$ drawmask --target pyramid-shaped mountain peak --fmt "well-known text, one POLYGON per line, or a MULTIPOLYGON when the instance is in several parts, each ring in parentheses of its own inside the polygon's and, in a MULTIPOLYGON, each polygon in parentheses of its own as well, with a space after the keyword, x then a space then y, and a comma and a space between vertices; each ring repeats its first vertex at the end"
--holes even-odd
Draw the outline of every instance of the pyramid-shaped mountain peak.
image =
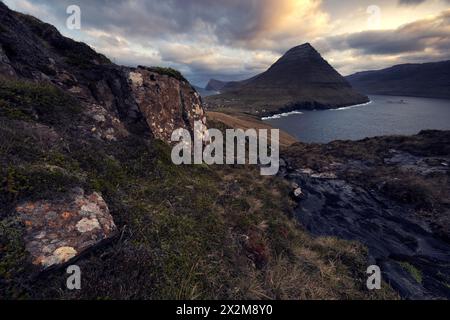
POLYGON ((320 109, 335 108, 367 102, 368 98, 354 90, 350 85, 320 54, 310 43, 305 43, 289 50, 266 71, 250 79, 238 82, 229 83, 223 87, 221 95, 210 97, 209 101, 216 105, 226 106, 231 103, 230 107, 236 108, 242 111, 259 114, 270 114, 299 109, 320 109))

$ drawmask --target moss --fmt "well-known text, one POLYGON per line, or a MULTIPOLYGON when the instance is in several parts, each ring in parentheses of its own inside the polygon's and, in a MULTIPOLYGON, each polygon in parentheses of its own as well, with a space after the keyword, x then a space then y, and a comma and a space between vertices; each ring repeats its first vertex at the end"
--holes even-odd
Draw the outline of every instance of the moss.
POLYGON ((29 113, 25 112, 22 110, 10 107, 10 105, 3 100, 0 99, 0 116, 3 116, 10 119, 15 120, 31 121, 33 119, 32 118, 29 113))
POLYGON ((177 70, 171 68, 157 67, 150 67, 145 69, 157 73, 161 75, 166 75, 170 77, 172 77, 180 81, 184 81, 187 82, 186 78, 177 70))
POLYGON ((81 113, 81 108, 77 101, 51 84, 39 84, 26 81, 16 80, 0 80, 0 116, 19 118, 28 120, 36 118, 43 123, 55 125, 65 125, 69 122, 75 120, 75 117, 81 113))
POLYGON ((0 298, 5 299, 11 299, 26 298, 26 293, 25 288, 27 284, 25 281, 21 281, 18 275, 29 272, 29 256, 25 249, 23 241, 23 226, 14 218, 10 218, 6 219, 0 220, 0 298))
POLYGON ((75 53, 70 52, 66 53, 66 62, 72 66, 83 69, 87 69, 92 67, 93 65, 94 67, 94 63, 91 59, 91 57, 82 55, 75 53))
POLYGON ((9 167, 6 173, 4 192, 19 201, 23 199, 28 199, 35 200, 49 198, 53 198, 68 192, 73 188, 80 186, 81 182, 78 178, 70 174, 63 169, 58 167, 29 165, 17 167, 9 167))
POLYGON ((29 161, 41 155, 37 142, 34 138, 24 132, 21 128, 17 128, 15 123, 8 119, 0 118, 0 160, 9 161, 13 161, 18 158, 23 161, 29 161))
POLYGON ((423 281, 423 279, 422 272, 409 262, 399 262, 400 266, 410 274, 417 282, 421 284, 423 281))

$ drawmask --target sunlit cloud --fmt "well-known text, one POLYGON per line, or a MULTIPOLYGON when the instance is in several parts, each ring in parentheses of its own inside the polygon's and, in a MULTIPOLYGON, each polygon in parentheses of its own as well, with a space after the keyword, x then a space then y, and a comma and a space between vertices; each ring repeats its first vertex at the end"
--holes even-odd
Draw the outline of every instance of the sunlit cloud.
POLYGON ((313 43, 318 49, 341 73, 346 74, 361 70, 385 67, 395 63, 429 61, 448 58, 449 38, 448 19, 445 15, 449 0, 402 1, 377 0, 380 11, 380 23, 377 29, 370 28, 368 24, 369 14, 367 10, 372 1, 350 0, 346 1, 330 0, 230 0, 225 1, 207 0, 115 0, 4 0, 6 4, 16 10, 28 13, 55 25, 65 35, 87 43, 116 62, 127 65, 160 65, 178 68, 194 83, 204 85, 210 77, 228 80, 244 79, 265 70, 289 48, 307 42, 313 43), (82 29, 78 31, 68 30, 65 26, 67 6, 72 4, 80 6, 82 13, 82 29))

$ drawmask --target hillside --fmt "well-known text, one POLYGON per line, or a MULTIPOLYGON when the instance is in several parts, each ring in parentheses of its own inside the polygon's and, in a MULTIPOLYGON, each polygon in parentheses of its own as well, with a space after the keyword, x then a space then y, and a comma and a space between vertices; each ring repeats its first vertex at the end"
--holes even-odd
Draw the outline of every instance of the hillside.
POLYGON ((211 79, 208 83, 206 87, 205 88, 206 90, 211 91, 220 92, 227 83, 227 82, 222 81, 214 79, 211 79))
POLYGON ((247 299, 430 299, 450 297, 449 191, 450 131, 425 131, 413 137, 382 137, 353 141, 336 141, 326 145, 301 143, 283 133, 279 176, 262 177, 258 166, 236 165, 174 165, 171 159, 170 135, 175 128, 183 127, 192 133, 194 120, 198 120, 223 132, 229 128, 271 128, 256 117, 246 114, 206 112, 198 93, 177 70, 142 66, 131 68, 116 65, 86 45, 64 37, 52 26, 29 16, 13 12, 0 2, 0 300, 7 299, 247 299), (383 271, 382 290, 367 290, 367 266, 379 264, 383 271), (71 264, 79 265, 82 273, 82 290, 69 290, 66 286, 67 274, 65 268, 71 264))
MULTIPOLYGON (((292 185, 281 177, 261 177, 257 167, 221 166, 175 166, 170 159, 169 137, 174 128, 182 127, 192 131, 193 120, 206 121, 201 99, 189 83, 176 70, 153 67, 128 68, 116 65, 84 44, 63 37, 55 28, 32 17, 11 11, 0 1, 0 299, 328 299, 356 299, 397 298, 396 293, 385 283, 382 291, 368 292, 365 287, 367 250, 359 244, 330 237, 311 237, 292 217, 296 203, 291 199, 292 185), (82 270, 82 290, 69 291, 66 287, 66 265, 75 263, 82 270)), ((224 129, 226 125, 210 121, 209 126, 224 129)))
POLYGON ((230 108, 244 112, 261 115, 267 115, 300 109, 321 109, 336 108, 368 102, 367 97, 355 91, 345 79, 332 67, 320 55, 309 43, 291 49, 285 54, 265 72, 254 77, 240 82, 231 82, 224 85, 220 91, 224 93, 205 99, 209 108, 230 108))
POLYGON ((371 71, 360 72, 346 77, 346 78, 354 88, 366 94, 392 95, 450 99, 450 61, 444 61, 440 62, 419 64, 409 64, 397 65, 386 69, 371 71))

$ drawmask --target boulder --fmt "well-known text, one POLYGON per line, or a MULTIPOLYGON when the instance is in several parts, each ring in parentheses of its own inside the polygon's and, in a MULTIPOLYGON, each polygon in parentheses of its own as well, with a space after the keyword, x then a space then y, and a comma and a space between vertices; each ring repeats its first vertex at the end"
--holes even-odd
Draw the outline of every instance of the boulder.
POLYGON ((43 271, 51 267, 56 267, 76 258, 90 249, 113 237, 116 233, 116 227, 107 205, 101 195, 95 192, 86 196, 83 190, 77 189, 62 199, 56 200, 44 200, 23 203, 15 208, 25 226, 25 246, 32 258, 32 262, 43 271))
POLYGON ((299 187, 293 190, 293 196, 295 200, 299 200, 299 199, 303 198, 303 190, 299 187))
POLYGON ((203 125, 201 130, 206 131, 206 116, 202 105, 202 101, 199 95, 188 82, 168 75, 162 74, 150 68, 142 67, 137 68, 128 70, 127 76, 132 93, 134 99, 145 119, 152 133, 156 138, 170 143, 173 131, 180 128, 184 128, 193 133, 195 128, 194 123, 200 121, 203 125))

